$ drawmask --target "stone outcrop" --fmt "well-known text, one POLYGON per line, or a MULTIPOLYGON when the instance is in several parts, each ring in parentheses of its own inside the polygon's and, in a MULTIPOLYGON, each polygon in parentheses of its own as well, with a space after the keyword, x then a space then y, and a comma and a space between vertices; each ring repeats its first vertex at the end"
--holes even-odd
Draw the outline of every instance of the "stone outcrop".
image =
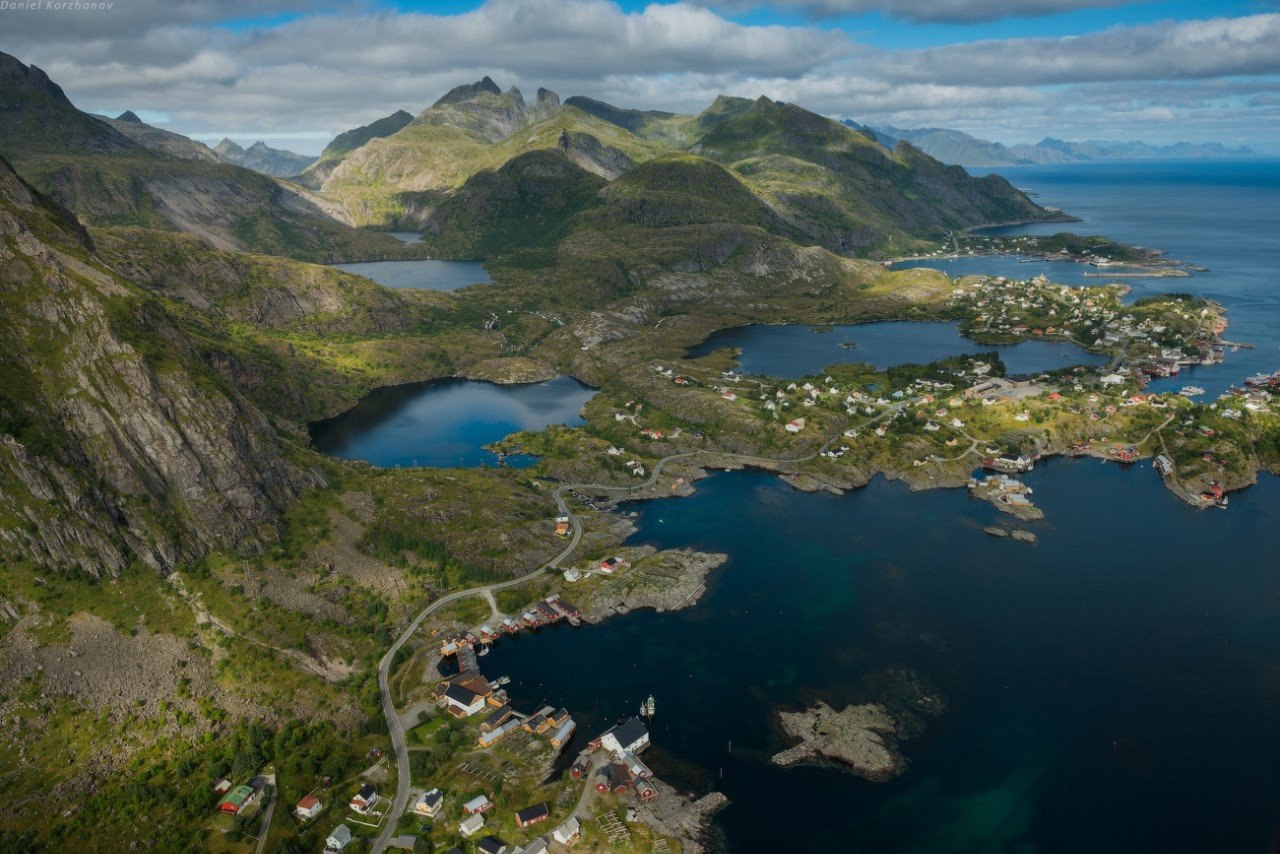
POLYGON ((800 739, 798 744, 773 756, 771 762, 784 767, 805 763, 828 761, 872 781, 883 781, 898 775, 905 767, 906 761, 898 752, 893 738, 899 733, 899 724, 882 705, 873 703, 850 706, 839 712, 820 702, 809 710, 797 712, 779 712, 778 719, 783 732, 791 739, 800 739))

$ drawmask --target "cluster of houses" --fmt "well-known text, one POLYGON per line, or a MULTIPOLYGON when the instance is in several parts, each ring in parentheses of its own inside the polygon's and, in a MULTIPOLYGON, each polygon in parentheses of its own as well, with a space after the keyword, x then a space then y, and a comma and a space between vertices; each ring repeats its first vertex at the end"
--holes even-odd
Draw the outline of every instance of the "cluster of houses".
POLYGON ((589 743, 588 747, 577 759, 570 770, 571 777, 580 778, 592 773, 592 753, 603 749, 610 759, 595 769, 591 784, 601 793, 622 794, 633 790, 640 801, 647 801, 658 797, 658 791, 652 780, 652 772, 637 755, 651 744, 648 730, 640 718, 632 718, 610 728, 589 743))
POLYGON ((1126 346, 1130 357, 1142 362, 1147 373, 1154 376, 1177 375, 1180 365, 1213 363, 1223 359, 1217 337, 1225 328, 1225 320, 1216 316, 1211 317, 1207 308, 1196 311, 1178 307, 1168 310, 1187 331, 1198 330, 1206 323, 1212 331, 1200 333, 1192 343, 1198 355, 1189 355, 1179 346, 1168 346, 1178 337, 1166 322, 1151 316, 1141 317, 1105 292, 1053 284, 1043 275, 1027 281, 1017 281, 1001 277, 970 277, 958 284, 951 298, 979 312, 975 318, 984 330, 1034 338, 1051 337, 1086 340, 1085 336, 1092 336, 1091 345, 1099 349, 1126 346))
MULTIPOLYGON (((481 793, 472 797, 461 805, 462 818, 458 825, 458 831, 464 839, 473 840, 477 851, 489 854, 547 854, 550 844, 544 835, 523 845, 511 846, 493 834, 478 838, 485 829, 488 816, 497 806, 487 794, 481 793)), ((417 796, 411 804, 411 813, 424 818, 437 818, 443 809, 446 798, 439 788, 434 788, 417 796)), ((515 824, 523 831, 549 821, 552 812, 546 803, 538 803, 514 811, 515 824)), ((576 818, 570 817, 553 831, 550 838, 556 842, 571 846, 581 838, 581 827, 576 818)))

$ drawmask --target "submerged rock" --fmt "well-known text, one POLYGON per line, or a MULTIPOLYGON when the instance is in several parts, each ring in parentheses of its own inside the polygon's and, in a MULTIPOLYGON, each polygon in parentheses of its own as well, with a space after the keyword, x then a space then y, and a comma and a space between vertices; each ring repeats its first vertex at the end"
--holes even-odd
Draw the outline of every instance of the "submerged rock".
POLYGON ((997 526, 988 526, 983 528, 983 531, 988 534, 1000 538, 1005 538, 1009 536, 1009 532, 1005 529, 997 526))
POLYGON ((1033 544, 1038 540, 1035 534, 1029 531, 1023 530, 1014 530, 1011 535, 1012 539, 1020 543, 1033 544))
POLYGON ((883 705, 873 703, 850 706, 839 712, 820 701, 814 708, 799 712, 780 712, 778 716, 782 731, 791 739, 799 739, 800 743, 773 756, 771 762, 784 768, 801 763, 828 760, 868 780, 883 781, 898 775, 905 768, 906 760, 897 752, 893 737, 898 734, 898 723, 883 705))

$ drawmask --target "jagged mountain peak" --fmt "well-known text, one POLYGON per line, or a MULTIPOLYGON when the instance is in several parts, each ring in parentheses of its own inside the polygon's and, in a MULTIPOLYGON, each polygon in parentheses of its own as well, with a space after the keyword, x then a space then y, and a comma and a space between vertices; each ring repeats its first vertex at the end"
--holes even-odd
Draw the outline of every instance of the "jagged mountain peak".
POLYGON ((501 88, 487 75, 481 80, 474 83, 456 86, 436 101, 432 106, 433 108, 448 104, 469 101, 485 93, 497 96, 502 94, 501 88))
POLYGON ((115 120, 133 123, 143 123, 139 116, 131 110, 127 110, 118 116, 117 116, 115 120))
POLYGON ((536 102, 538 106, 546 106, 557 107, 561 105, 561 100, 556 92, 541 87, 537 90, 536 97, 536 102))

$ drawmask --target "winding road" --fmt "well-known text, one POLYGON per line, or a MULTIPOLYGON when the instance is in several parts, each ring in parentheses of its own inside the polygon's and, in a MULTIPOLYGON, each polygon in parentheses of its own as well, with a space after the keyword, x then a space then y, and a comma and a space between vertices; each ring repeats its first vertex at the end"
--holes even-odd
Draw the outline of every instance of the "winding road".
MULTIPOLYGON (((773 466, 805 463, 815 459, 843 435, 843 429, 829 439, 815 451, 807 455, 793 458, 770 458, 707 450, 686 451, 670 455, 658 461, 649 477, 640 483, 623 486, 596 484, 564 484, 556 488, 552 494, 559 514, 569 517, 572 531, 570 541, 562 551, 551 560, 525 575, 506 581, 453 592, 434 601, 425 607, 394 642, 379 662, 378 681, 383 711, 386 718, 397 767, 397 790, 384 825, 372 847, 374 854, 383 852, 408 804, 411 782, 406 732, 392 699, 389 684, 390 670, 396 654, 417 631, 428 617, 443 607, 464 598, 479 594, 490 598, 493 592, 521 585, 541 575, 548 569, 554 569, 573 554, 581 540, 583 531, 581 523, 565 501, 565 493, 571 491, 614 493, 635 492, 650 488, 656 483, 667 464, 678 460, 701 456, 733 460, 747 464, 773 466)), ((899 403, 862 422, 857 429, 862 429, 917 403, 913 400, 899 403)))

